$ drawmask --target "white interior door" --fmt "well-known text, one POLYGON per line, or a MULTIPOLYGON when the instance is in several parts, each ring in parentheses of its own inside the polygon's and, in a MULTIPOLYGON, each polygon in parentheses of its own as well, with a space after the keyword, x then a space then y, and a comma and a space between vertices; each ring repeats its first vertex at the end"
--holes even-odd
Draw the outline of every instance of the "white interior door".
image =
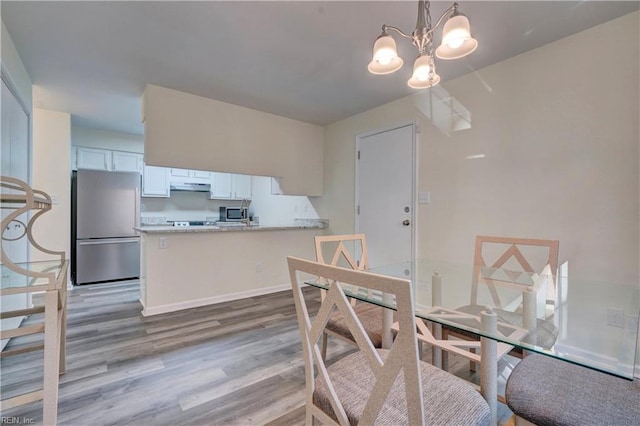
POLYGON ((357 137, 356 182, 356 232, 366 234, 370 265, 375 266, 398 262, 412 259, 414 254, 415 160, 415 124, 403 126, 372 134, 362 135, 357 137))

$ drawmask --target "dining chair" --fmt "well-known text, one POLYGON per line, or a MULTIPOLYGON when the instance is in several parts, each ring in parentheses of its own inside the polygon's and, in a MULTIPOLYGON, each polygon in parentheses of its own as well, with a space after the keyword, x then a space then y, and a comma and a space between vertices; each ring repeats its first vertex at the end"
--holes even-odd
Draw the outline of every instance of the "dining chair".
POLYGON ((292 257, 287 257, 295 305, 301 336, 305 369, 306 395, 306 424, 311 425, 315 419, 327 424, 352 425, 358 424, 419 425, 431 424, 446 425, 489 425, 492 418, 488 404, 468 382, 419 360, 418 353, 411 281, 375 274, 364 271, 348 269, 292 257), (370 339, 344 291, 343 286, 354 286, 388 294, 395 298, 399 328, 390 349, 376 349, 370 339), (347 355, 330 365, 326 364, 318 344, 333 309, 340 312, 359 350, 347 355), (315 318, 311 318, 302 290, 304 282, 312 277, 320 277, 331 284, 315 318))
MULTIPOLYGON (((369 266, 366 239, 365 234, 345 234, 339 235, 315 236, 316 261, 320 263, 335 266, 342 266, 359 271, 368 270, 369 266), (324 257, 327 251, 331 256, 324 257)), ((383 335, 383 308, 368 303, 358 302, 352 298, 351 303, 354 309, 376 349, 382 347, 383 335)), ((322 337, 322 355, 326 357, 328 334, 332 335, 350 343, 355 344, 354 338, 351 334, 340 312, 333 312, 330 316, 324 333, 322 337)), ((322 298, 326 296, 326 291, 322 289, 321 294, 322 298)))
MULTIPOLYGON (((524 310, 522 294, 534 288, 539 294, 533 295, 540 299, 539 310, 544 312, 537 314, 533 324, 528 325, 531 343, 547 349, 554 345, 559 332, 557 328, 547 317, 552 316, 556 302, 559 240, 554 240, 485 236, 476 236, 470 299, 470 304, 456 308, 456 312, 478 317, 487 304, 479 299, 480 285, 485 285, 490 303, 500 323, 521 328, 527 328, 527 321, 523 314, 524 310), (508 287, 520 292, 521 296, 506 300, 499 293, 499 287, 508 287)), ((478 336, 451 327, 443 326, 443 340, 453 336, 465 340, 478 341, 478 336)), ((498 360, 508 352, 522 359, 522 351, 501 343, 499 347, 498 360)), ((470 347, 471 370, 475 370, 475 363, 481 360, 474 347, 470 347)), ((443 365, 447 366, 446 351, 443 355, 443 365)))
POLYGON ((629 380, 574 364, 569 361, 533 353, 520 361, 511 372, 506 385, 506 403, 515 416, 515 425, 550 425, 559 426, 582 425, 640 425, 640 379, 629 380))

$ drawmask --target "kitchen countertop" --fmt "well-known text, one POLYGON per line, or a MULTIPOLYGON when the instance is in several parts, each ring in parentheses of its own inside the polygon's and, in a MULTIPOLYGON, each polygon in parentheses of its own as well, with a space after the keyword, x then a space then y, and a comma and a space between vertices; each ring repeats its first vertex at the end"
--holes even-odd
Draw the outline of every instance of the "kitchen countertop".
POLYGON ((148 234, 183 233, 225 232, 243 232, 266 231, 295 230, 302 230, 323 229, 327 227, 324 221, 317 221, 313 222, 287 225, 265 225, 237 226, 199 226, 177 227, 166 225, 147 225, 134 228, 137 231, 148 234))

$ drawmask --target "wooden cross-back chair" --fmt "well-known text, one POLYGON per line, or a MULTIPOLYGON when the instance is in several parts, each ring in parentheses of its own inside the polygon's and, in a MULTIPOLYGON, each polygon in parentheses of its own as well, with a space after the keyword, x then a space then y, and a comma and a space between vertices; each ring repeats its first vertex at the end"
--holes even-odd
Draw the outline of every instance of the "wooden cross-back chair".
POLYGON ((486 269, 496 269, 505 268, 504 274, 511 274, 513 288, 523 289, 523 285, 517 283, 519 273, 524 272, 530 275, 532 280, 539 278, 545 279, 550 278, 546 282, 546 303, 555 305, 556 300, 559 240, 532 239, 488 236, 476 236, 474 259, 474 268, 472 280, 471 305, 478 305, 478 291, 480 282, 486 284, 494 304, 498 308, 504 308, 503 303, 495 287, 509 285, 509 280, 491 278, 491 274, 483 274, 486 269), (546 250, 541 266, 537 268, 531 267, 532 260, 526 258, 526 248, 537 247, 546 250), (493 263, 487 260, 486 249, 491 246, 503 251, 493 263))
MULTIPOLYGON (((457 312, 478 316, 485 307, 478 299, 480 284, 486 285, 496 313, 500 322, 522 328, 526 326, 521 307, 522 297, 516 299, 507 306, 498 293, 498 287, 508 287, 519 290, 523 293, 529 289, 539 289, 541 283, 546 284, 546 293, 542 295, 544 302, 554 306, 556 300, 559 240, 551 240, 489 236, 477 236, 475 242, 474 261, 471 290, 470 305, 455 308, 457 312), (532 253, 527 257, 527 248, 538 248, 535 253, 538 267, 533 267, 532 253), (493 249, 495 260, 491 261, 486 252, 489 247, 493 249)), ((558 330, 551 321, 544 321, 548 314, 544 313, 544 318, 537 318, 529 331, 529 338, 536 339, 530 343, 547 348, 553 347, 558 335, 558 330)), ((478 340, 476 335, 445 326, 442 334, 445 340, 452 336, 467 340, 478 340)), ((498 347, 497 360, 508 353, 519 357, 523 356, 523 351, 501 343, 498 347)), ((475 370, 475 362, 482 362, 475 347, 469 345, 471 366, 471 370, 475 370)), ((443 365, 447 367, 446 353, 443 353, 443 365)), ((544 311, 547 306, 541 306, 544 311)))
MULTIPOLYGON (((343 266, 356 270, 364 271, 369 268, 366 238, 364 234, 345 234, 339 235, 315 236, 315 242, 316 258, 317 262, 334 266, 343 266), (325 257, 327 251, 331 252, 330 256, 325 257), (353 250, 348 250, 350 245, 353 250), (353 253, 359 253, 358 257, 353 253), (325 259, 330 259, 329 263, 325 259)), ((375 347, 382 348, 383 332, 383 308, 366 303, 356 303, 356 299, 351 299, 351 303, 375 347)), ((326 356, 328 334, 332 335, 350 343, 355 344, 353 337, 339 312, 335 312, 330 315, 326 330, 323 334, 322 347, 322 355, 326 356)), ((322 298, 326 296, 326 291, 321 290, 322 298)))
POLYGON ((306 388, 306 425, 312 425, 315 418, 326 424, 352 425, 357 424, 409 424, 413 425, 445 424, 488 425, 492 419, 488 404, 470 384, 444 371, 420 361, 418 355, 411 283, 407 280, 337 267, 291 257, 287 257, 297 317, 302 340, 306 388), (395 296, 397 307, 398 331, 390 350, 376 350, 344 292, 343 285, 354 285, 395 296), (333 310, 341 314, 359 350, 349 354, 327 367, 318 344, 333 310), (331 284, 315 318, 311 319, 302 291, 303 281, 311 276, 322 277, 331 284))

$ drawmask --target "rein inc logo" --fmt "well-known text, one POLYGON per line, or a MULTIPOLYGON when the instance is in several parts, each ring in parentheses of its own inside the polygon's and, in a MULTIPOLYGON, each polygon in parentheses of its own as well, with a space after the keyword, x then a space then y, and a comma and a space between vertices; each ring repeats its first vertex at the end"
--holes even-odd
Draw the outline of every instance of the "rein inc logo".
POLYGON ((0 424, 3 425, 30 425, 35 424, 35 423, 34 419, 29 417, 9 416, 1 416, 0 419, 0 424))

